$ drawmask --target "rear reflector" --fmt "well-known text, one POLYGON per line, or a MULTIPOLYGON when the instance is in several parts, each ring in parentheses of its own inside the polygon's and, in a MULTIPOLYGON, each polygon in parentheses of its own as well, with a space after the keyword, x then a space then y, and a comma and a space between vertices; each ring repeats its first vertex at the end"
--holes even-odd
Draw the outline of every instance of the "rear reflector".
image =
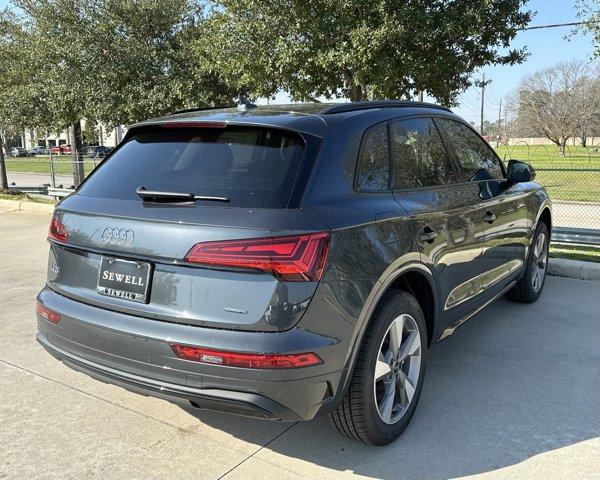
POLYGON ((289 354, 282 355, 276 354, 254 354, 215 350, 199 347, 177 344, 170 344, 171 348, 177 356, 183 359, 209 364, 246 368, 263 369, 287 369, 311 366, 321 364, 322 360, 314 353, 289 354))
POLYGON ((61 242, 66 243, 68 239, 67 231, 64 225, 60 222, 54 217, 52 217, 49 229, 49 238, 61 242))
POLYGON ((288 281, 315 281, 321 279, 327 256, 330 236, 328 232, 315 233, 287 236, 207 242, 203 242, 195 244, 185 257, 186 262, 210 265, 231 267, 254 268, 267 272, 288 281))
POLYGON ((57 324, 61 318, 60 314, 57 313, 49 309, 38 302, 36 306, 36 312, 42 317, 53 324, 57 324))

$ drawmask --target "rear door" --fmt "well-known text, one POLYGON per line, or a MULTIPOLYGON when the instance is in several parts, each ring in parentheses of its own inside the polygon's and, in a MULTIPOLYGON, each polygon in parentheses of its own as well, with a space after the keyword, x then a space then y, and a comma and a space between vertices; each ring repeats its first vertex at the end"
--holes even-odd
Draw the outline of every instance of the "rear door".
POLYGON ((455 155, 460 171, 461 180, 471 185, 477 185, 481 215, 480 220, 483 230, 483 250, 481 262, 485 273, 481 278, 481 288, 493 293, 504 289, 524 264, 526 254, 529 219, 526 198, 527 193, 517 184, 507 188, 504 169, 499 158, 487 143, 474 131, 469 126, 454 120, 443 118, 438 120, 447 136, 449 145, 455 155))
POLYGON ((433 119, 429 117, 416 117, 392 122, 390 126, 393 164, 393 187, 395 198, 406 211, 412 220, 416 237, 423 260, 433 271, 437 280, 442 315, 452 315, 452 311, 472 299, 479 291, 474 281, 483 271, 479 261, 482 251, 481 221, 482 215, 477 185, 460 183, 460 178, 433 119))

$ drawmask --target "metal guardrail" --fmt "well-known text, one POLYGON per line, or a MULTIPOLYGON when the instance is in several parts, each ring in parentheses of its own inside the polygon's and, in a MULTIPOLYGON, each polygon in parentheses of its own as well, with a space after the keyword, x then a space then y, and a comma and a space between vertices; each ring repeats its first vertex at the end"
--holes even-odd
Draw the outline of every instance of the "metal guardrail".
POLYGON ((34 186, 21 186, 9 185, 8 190, 27 194, 31 194, 48 195, 48 185, 34 186))
POLYGON ((76 190, 67 188, 47 187, 47 195, 55 197, 59 197, 62 198, 67 196, 74 192, 76 190))
POLYGON ((552 242, 570 244, 591 245, 600 247, 600 230, 576 228, 555 227, 552 232, 552 242))
POLYGON ((34 186, 20 186, 10 185, 8 189, 12 191, 18 192, 26 194, 32 194, 39 195, 50 196, 58 198, 62 198, 67 196, 74 192, 75 190, 71 188, 53 187, 48 185, 34 186))

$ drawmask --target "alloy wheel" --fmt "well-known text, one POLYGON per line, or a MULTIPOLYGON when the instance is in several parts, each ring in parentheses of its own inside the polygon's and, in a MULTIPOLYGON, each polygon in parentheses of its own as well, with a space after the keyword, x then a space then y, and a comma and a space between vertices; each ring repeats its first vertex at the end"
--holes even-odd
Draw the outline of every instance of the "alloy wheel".
POLYGON ((540 233, 537 238, 534 247, 533 253, 534 269, 532 277, 532 287, 535 293, 541 289, 546 272, 548 252, 546 237, 545 233, 540 233))
POLYGON ((373 385, 377 411, 381 420, 388 424, 393 424, 399 421, 407 411, 415 394, 421 368, 421 344, 419 328, 414 318, 407 314, 402 314, 394 319, 383 338, 378 352, 373 385))

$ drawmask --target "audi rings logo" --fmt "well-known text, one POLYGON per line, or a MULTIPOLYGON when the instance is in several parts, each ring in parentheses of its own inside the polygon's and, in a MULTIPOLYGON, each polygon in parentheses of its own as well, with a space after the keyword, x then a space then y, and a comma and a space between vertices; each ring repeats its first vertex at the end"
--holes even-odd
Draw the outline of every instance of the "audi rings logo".
POLYGON ((129 229, 121 229, 106 227, 102 232, 101 238, 104 243, 114 245, 119 245, 128 246, 132 244, 134 240, 135 236, 133 231, 129 229))

